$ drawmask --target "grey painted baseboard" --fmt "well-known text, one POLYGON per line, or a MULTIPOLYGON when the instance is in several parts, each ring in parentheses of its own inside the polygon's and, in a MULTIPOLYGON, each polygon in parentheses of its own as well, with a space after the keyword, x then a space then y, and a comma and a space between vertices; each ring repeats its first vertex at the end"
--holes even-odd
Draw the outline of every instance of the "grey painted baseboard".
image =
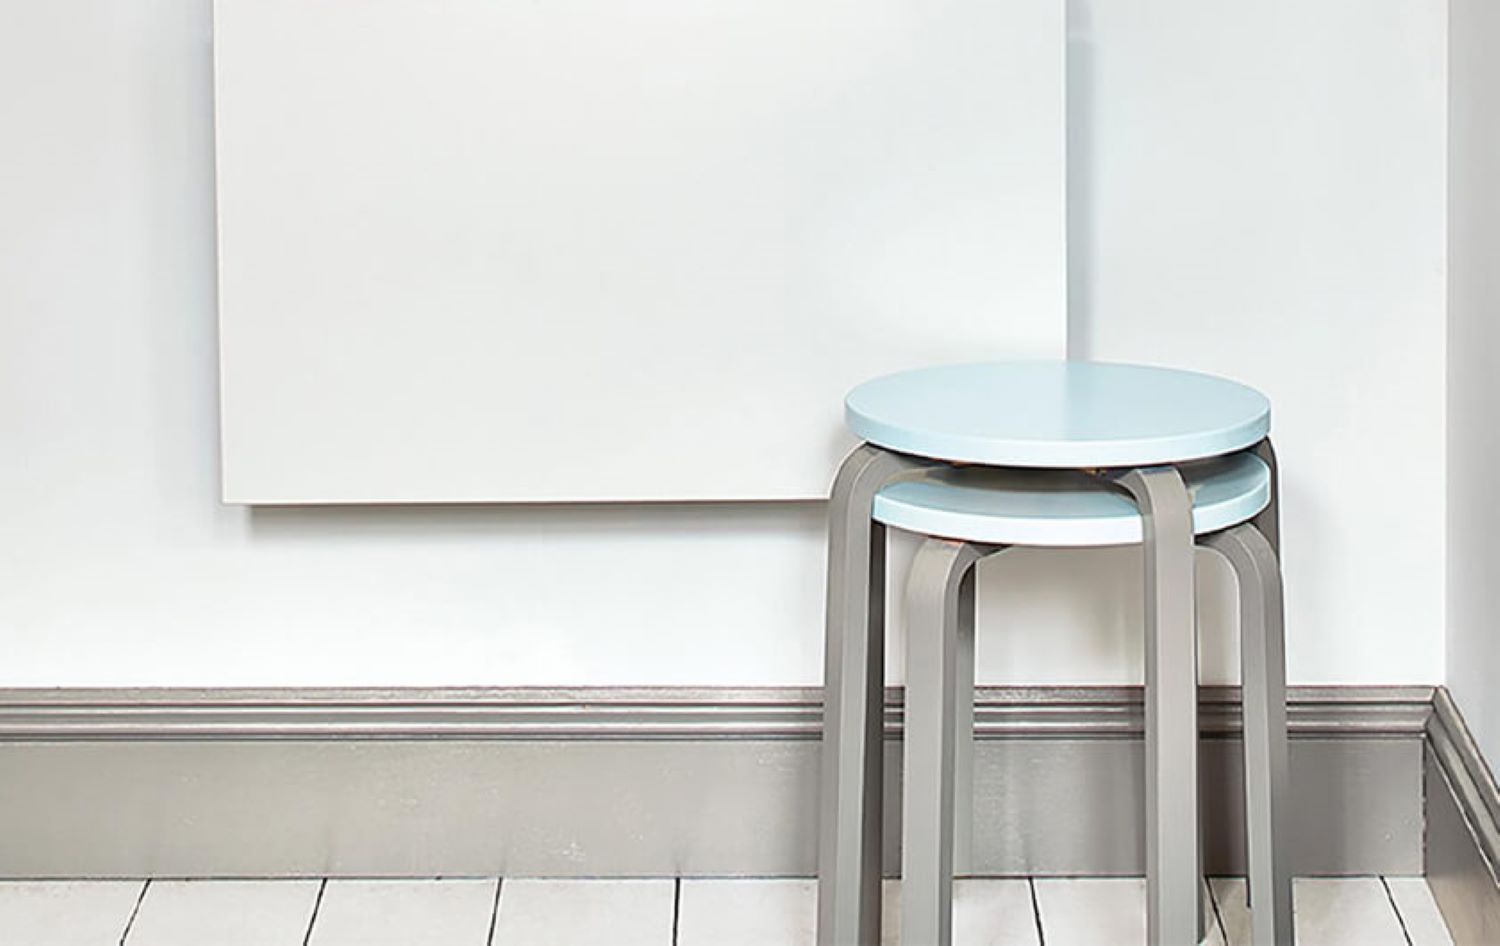
POLYGON ((1500 862, 1500 796, 1495 779, 1446 689, 1439 688, 1434 697, 1434 711, 1430 719, 1424 771, 1427 806, 1427 873, 1431 887, 1457 946, 1500 944, 1500 881, 1496 869, 1500 862))
MULTIPOLYGON (((0 691, 0 876, 583 875, 812 875, 815 865, 819 692, 799 689, 732 690, 607 690, 273 691, 0 691)), ((974 872, 984 874, 1133 874, 1142 871, 1141 696, 1139 688, 980 688, 977 712, 974 872)), ((1296 869, 1302 874, 1419 873, 1423 868, 1423 760, 1433 703, 1432 688, 1294 688, 1290 698, 1296 869)), ((1242 862, 1237 691, 1205 689, 1203 704, 1206 865, 1211 872, 1235 872, 1242 862)), ((888 868, 898 864, 900 693, 892 690, 888 713, 888 868)))

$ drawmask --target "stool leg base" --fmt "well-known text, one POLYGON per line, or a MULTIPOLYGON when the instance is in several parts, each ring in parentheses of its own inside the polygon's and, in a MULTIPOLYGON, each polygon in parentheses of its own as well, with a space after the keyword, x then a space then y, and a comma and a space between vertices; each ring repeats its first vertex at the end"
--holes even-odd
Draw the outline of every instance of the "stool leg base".
POLYGON ((1146 733, 1148 941, 1153 946, 1179 946, 1200 941, 1202 929, 1201 891, 1202 876, 1198 838, 1197 654, 1194 591, 1194 544, 1190 501, 1180 474, 1172 467, 1133 470, 1118 481, 1135 499, 1143 519, 1146 592, 1146 733))
POLYGON ((1248 873, 1247 893, 1251 893, 1251 939, 1254 946, 1289 946, 1293 941, 1292 879, 1286 854, 1289 772, 1285 692, 1284 625, 1280 571, 1277 556, 1268 539, 1256 527, 1244 524, 1209 538, 1205 544, 1228 559, 1239 585, 1243 692, 1246 822, 1248 873))
POLYGON ((954 764, 954 843, 953 872, 961 876, 973 870, 974 739, 976 586, 977 576, 972 570, 961 588, 957 604, 957 648, 952 712, 956 729, 954 764))
MULTIPOLYGON (((966 688, 960 675, 973 672, 960 656, 966 629, 972 647, 972 617, 974 605, 974 564, 987 552, 982 546, 931 538, 921 546, 911 569, 907 594, 908 619, 904 727, 902 921, 901 942, 910 946, 950 946, 952 938, 952 888, 954 864, 957 742, 961 735, 959 706, 966 688)), ((970 676, 968 699, 972 701, 970 676)))
POLYGON ((869 517, 875 494, 888 482, 918 473, 934 464, 862 445, 845 460, 834 483, 829 512, 824 708, 819 820, 818 946, 871 946, 879 943, 883 805, 885 529, 869 517))
POLYGON ((1276 453, 1271 439, 1267 437, 1253 448, 1254 454, 1266 463, 1270 472, 1270 496, 1267 506, 1250 522, 1263 536, 1276 554, 1280 555, 1279 498, 1279 469, 1276 453))

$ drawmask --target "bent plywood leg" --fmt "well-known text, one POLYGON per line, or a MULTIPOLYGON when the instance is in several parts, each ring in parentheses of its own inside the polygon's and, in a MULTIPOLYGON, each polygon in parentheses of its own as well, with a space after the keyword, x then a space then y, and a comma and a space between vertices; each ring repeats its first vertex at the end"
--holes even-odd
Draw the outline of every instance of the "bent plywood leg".
POLYGON ((957 643, 952 713, 955 723, 954 778, 954 845, 953 872, 963 874, 972 870, 974 767, 975 632, 976 606, 976 579, 973 571, 961 585, 956 603, 957 643))
POLYGON ((1198 820, 1197 654, 1194 591, 1194 547, 1190 500, 1179 472, 1171 467, 1158 467, 1132 471, 1118 481, 1135 499, 1143 518, 1144 534, 1146 629, 1146 730, 1148 942, 1154 946, 1178 946, 1199 941, 1201 881, 1198 820))
POLYGON ((874 496, 887 482, 920 472, 932 464, 865 445, 856 449, 844 462, 834 484, 829 511, 824 710, 820 793, 818 946, 870 946, 879 942, 884 709, 883 700, 885 529, 869 518, 874 496))
MULTIPOLYGON (((955 695, 956 742, 955 749, 955 829, 954 872, 961 876, 973 870, 973 843, 975 771, 975 637, 977 594, 977 572, 974 581, 962 585, 958 607, 959 626, 957 680, 955 695)), ((987 546, 985 554, 989 556, 1005 550, 1003 546, 987 546)))
POLYGON ((955 845, 956 745, 960 735, 958 714, 963 660, 959 656, 966 622, 971 646, 975 563, 986 551, 975 544, 929 538, 919 550, 911 570, 907 593, 907 639, 903 793, 902 943, 911 946, 950 946, 952 927, 952 885, 955 845))
POLYGON ((1277 458, 1271 439, 1267 437, 1253 448, 1253 452, 1268 465, 1270 472, 1270 499, 1266 507, 1250 523, 1260 531, 1278 557, 1280 552, 1279 507, 1279 470, 1277 458))
POLYGON ((1241 629, 1248 890, 1254 894, 1251 903, 1251 936, 1254 946, 1288 946, 1293 940, 1292 880, 1287 855, 1287 828, 1289 772, 1285 692, 1284 617, 1279 560, 1268 539, 1253 525, 1244 524, 1211 537, 1204 543, 1227 558, 1237 578, 1241 629))

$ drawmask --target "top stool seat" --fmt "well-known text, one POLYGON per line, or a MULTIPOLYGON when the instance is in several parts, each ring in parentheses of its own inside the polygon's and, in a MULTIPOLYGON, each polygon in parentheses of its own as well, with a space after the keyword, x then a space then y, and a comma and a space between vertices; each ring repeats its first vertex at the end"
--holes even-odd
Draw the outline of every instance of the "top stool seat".
POLYGON ((1017 361, 932 367, 883 376, 855 387, 846 398, 846 425, 852 433, 871 444, 900 453, 950 462, 1012 467, 1055 468, 1125 467, 1170 464, 1232 453, 1255 445, 1269 433, 1270 402, 1256 390, 1218 377, 1174 369, 1092 362, 1017 361))

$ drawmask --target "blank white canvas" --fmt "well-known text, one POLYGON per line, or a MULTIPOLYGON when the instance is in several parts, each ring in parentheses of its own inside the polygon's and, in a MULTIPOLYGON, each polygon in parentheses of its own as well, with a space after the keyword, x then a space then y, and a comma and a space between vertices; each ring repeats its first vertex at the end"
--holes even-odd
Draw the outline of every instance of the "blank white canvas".
POLYGON ((838 459, 851 443, 841 426, 842 394, 860 380, 895 369, 956 360, 1065 354, 1064 5, 1053 0, 318 0, 217 0, 215 45, 224 499, 252 503, 797 499, 825 496, 838 459))

